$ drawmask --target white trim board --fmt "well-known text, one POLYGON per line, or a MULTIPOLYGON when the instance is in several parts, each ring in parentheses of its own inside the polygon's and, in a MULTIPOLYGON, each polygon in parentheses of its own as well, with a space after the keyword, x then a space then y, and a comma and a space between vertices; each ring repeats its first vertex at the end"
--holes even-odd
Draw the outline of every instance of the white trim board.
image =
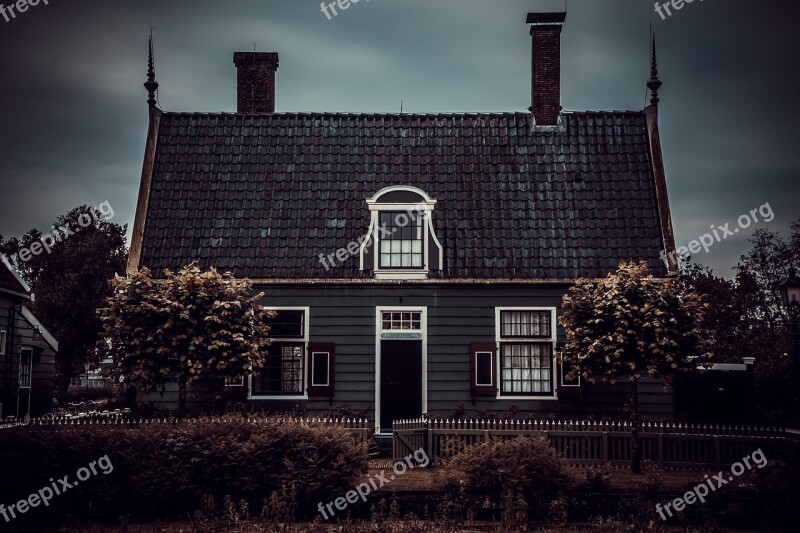
POLYGON ((31 326, 38 329, 41 334, 43 339, 57 352, 58 350, 58 342, 36 318, 30 310, 23 306, 21 309, 22 314, 26 321, 28 321, 31 326))

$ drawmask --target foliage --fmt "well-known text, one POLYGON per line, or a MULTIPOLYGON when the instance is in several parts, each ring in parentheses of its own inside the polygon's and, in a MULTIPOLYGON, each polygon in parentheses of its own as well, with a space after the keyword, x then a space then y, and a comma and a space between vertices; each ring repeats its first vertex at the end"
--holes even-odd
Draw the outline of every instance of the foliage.
POLYGON ((633 473, 640 474, 640 450, 638 434, 638 383, 645 378, 672 377, 676 374, 694 372, 699 364, 707 363, 711 357, 712 338, 707 330, 705 315, 708 305, 681 280, 656 279, 649 272, 646 262, 634 263, 620 263, 617 272, 598 282, 581 279, 564 295, 560 323, 565 329, 567 341, 563 354, 574 364, 570 376, 579 375, 591 384, 600 381, 614 383, 623 378, 631 383, 632 458, 631 466, 633 473))
POLYGON ((773 424, 788 425, 800 423, 800 406, 797 391, 800 387, 792 371, 792 348, 790 342, 790 323, 787 311, 780 301, 778 286, 787 276, 790 266, 800 267, 800 219, 792 225, 792 235, 785 239, 775 232, 765 229, 756 230, 751 239, 752 247, 738 262, 735 279, 728 280, 714 276, 710 269, 694 264, 685 264, 681 273, 682 280, 695 292, 702 295, 705 300, 714 304, 707 312, 708 327, 715 340, 715 361, 741 363, 743 357, 756 357, 755 372, 757 392, 757 409, 761 420, 773 424))
POLYGON ((32 305, 32 311, 59 342, 59 351, 56 356, 56 371, 59 388, 59 398, 64 401, 71 378, 83 371, 97 340, 101 327, 95 311, 111 292, 108 281, 116 275, 125 274, 127 254, 125 243, 127 227, 108 222, 105 218, 110 213, 102 213, 96 208, 84 205, 56 218, 53 225, 59 237, 50 247, 50 252, 43 251, 26 261, 14 259, 21 250, 41 242, 43 235, 39 230, 32 229, 20 239, 0 240, 0 252, 11 258, 17 269, 36 294, 36 300, 32 305), (91 219, 91 223, 85 227, 78 222, 91 219), (67 237, 67 231, 75 233, 67 237))
POLYGON ((17 428, 0 432, 4 483, 0 484, 0 502, 15 502, 48 484, 47 479, 69 475, 74 482, 77 470, 107 454, 114 470, 105 476, 101 472, 52 500, 48 513, 29 513, 25 518, 57 521, 67 513, 80 518, 104 520, 127 516, 140 520, 182 517, 200 508, 204 496, 213 496, 218 502, 228 495, 241 511, 241 500, 259 508, 265 499, 282 502, 294 518, 315 514, 318 501, 330 501, 353 487, 366 466, 366 451, 344 429, 333 427, 314 427, 290 420, 269 419, 256 422, 201 422, 134 426, 129 428, 101 425, 66 428, 41 427, 17 428))
POLYGON ((106 307, 97 310, 103 326, 103 338, 97 345, 98 357, 113 357, 112 373, 126 382, 136 384, 146 391, 156 390, 169 382, 177 382, 181 390, 179 412, 184 411, 186 385, 193 384, 221 387, 226 379, 235 380, 254 373, 264 365, 264 350, 269 343, 267 319, 274 316, 274 312, 266 310, 258 302, 264 294, 251 295, 251 281, 235 279, 230 273, 220 274, 214 270, 203 272, 195 266, 186 266, 176 274, 165 269, 163 279, 154 278, 146 267, 125 279, 115 279, 113 295, 108 298, 106 307))
POLYGON ((563 313, 559 322, 565 329, 567 340, 565 351, 573 362, 574 371, 591 383, 599 381, 614 383, 622 377, 637 382, 647 377, 668 376, 677 373, 694 371, 698 363, 711 358, 708 333, 705 329, 705 313, 708 306, 680 280, 667 281, 654 278, 649 272, 646 263, 621 263, 616 273, 598 282, 580 279, 563 298, 563 313))
POLYGON ((572 478, 554 450, 546 439, 539 437, 527 437, 521 436, 511 440, 496 440, 468 447, 454 457, 445 467, 448 478, 444 481, 450 485, 460 486, 463 481, 467 491, 472 494, 481 494, 500 502, 507 493, 513 495, 523 495, 530 504, 532 513, 538 516, 546 516, 550 503, 571 484, 572 478))

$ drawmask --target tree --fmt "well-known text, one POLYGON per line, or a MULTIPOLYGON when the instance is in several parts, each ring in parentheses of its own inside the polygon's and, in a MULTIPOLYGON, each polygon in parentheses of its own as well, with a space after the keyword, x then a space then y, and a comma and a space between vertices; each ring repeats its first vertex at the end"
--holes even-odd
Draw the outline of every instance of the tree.
POLYGON ((94 348, 101 327, 95 311, 110 293, 108 281, 118 274, 124 273, 127 257, 125 242, 126 227, 109 222, 114 211, 106 201, 98 207, 80 206, 57 218, 50 233, 44 234, 37 230, 31 230, 20 239, 13 238, 6 241, 0 237, 0 251, 8 256, 36 295, 32 310, 43 324, 59 340, 59 351, 56 356, 56 375, 59 399, 64 400, 72 378, 82 371, 89 354, 94 348))
POLYGON ((264 350, 269 344, 267 320, 276 314, 258 304, 264 293, 251 295, 251 281, 236 279, 229 273, 220 274, 214 269, 203 273, 194 265, 182 268, 177 274, 165 269, 163 278, 154 278, 146 267, 125 279, 116 279, 113 284, 113 293, 98 312, 103 328, 103 337, 97 344, 98 357, 113 357, 112 374, 147 391, 162 390, 168 382, 178 383, 178 416, 185 415, 187 385, 194 384, 201 386, 222 388, 226 380, 234 380, 253 373, 264 366, 264 350))
POLYGON ((665 377, 696 371, 698 364, 711 359, 709 337, 704 325, 707 306, 695 293, 690 292, 680 280, 656 279, 650 274, 646 263, 621 263, 617 272, 600 281, 579 279, 563 298, 563 313, 559 323, 565 328, 567 341, 564 352, 573 364, 572 377, 579 375, 591 384, 598 381, 614 383, 625 378, 631 383, 632 461, 632 473, 641 473, 641 458, 639 434, 638 384, 642 379, 665 377))

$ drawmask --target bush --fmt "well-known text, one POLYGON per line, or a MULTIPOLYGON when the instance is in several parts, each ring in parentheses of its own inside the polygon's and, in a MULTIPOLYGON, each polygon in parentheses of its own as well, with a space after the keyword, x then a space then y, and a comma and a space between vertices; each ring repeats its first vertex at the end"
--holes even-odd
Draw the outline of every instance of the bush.
POLYGON ((570 485, 573 480, 555 451, 544 438, 520 436, 512 440, 496 440, 467 448, 453 457, 446 467, 450 486, 456 480, 463 481, 469 493, 480 494, 493 498, 495 502, 501 502, 504 495, 522 495, 530 505, 534 515, 542 517, 547 515, 552 501, 559 497, 560 493, 570 485))
POLYGON ((93 520, 133 517, 137 520, 182 517, 199 508, 204 497, 213 497, 220 501, 227 495, 237 502, 244 500, 257 508, 276 494, 284 500, 288 498, 297 518, 313 513, 319 501, 329 501, 351 489, 356 479, 366 468, 366 447, 357 446, 345 430, 331 427, 314 427, 293 421, 267 419, 256 422, 216 422, 206 421, 136 426, 128 428, 102 425, 57 428, 49 427, 16 428, 0 432, 0 462, 3 466, 3 482, 0 486, 0 502, 15 502, 50 484, 47 479, 68 476, 74 482, 77 470, 106 455, 114 469, 105 476, 101 471, 51 501, 49 509, 26 513, 25 519, 55 519, 66 514, 93 520))

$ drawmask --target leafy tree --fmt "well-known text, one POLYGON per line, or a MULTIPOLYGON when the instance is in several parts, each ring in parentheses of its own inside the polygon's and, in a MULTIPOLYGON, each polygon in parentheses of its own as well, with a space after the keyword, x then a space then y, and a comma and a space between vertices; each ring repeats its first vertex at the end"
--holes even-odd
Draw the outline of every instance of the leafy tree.
POLYGON ((32 229, 20 239, 0 240, 0 251, 9 257, 37 296, 31 310, 59 342, 59 351, 56 357, 56 376, 59 398, 64 402, 71 379, 82 371, 96 342, 101 327, 95 311, 111 292, 108 280, 125 271, 127 252, 125 244, 126 227, 107 221, 114 215, 109 205, 105 203, 98 207, 80 206, 57 218, 50 233, 44 234, 38 230, 32 229))
POLYGON ((615 383, 619 380, 627 380, 631 383, 632 461, 632 473, 641 473, 641 457, 639 435, 638 383, 645 378, 669 377, 675 374, 695 371, 698 365, 711 358, 709 336, 705 328, 705 314, 708 306, 679 280, 656 279, 649 272, 646 263, 621 263, 617 271, 601 281, 578 280, 563 298, 563 313, 559 322, 566 329, 567 341, 564 352, 573 363, 572 375, 579 375, 590 383, 599 381, 615 383))
POLYGON ((748 292, 750 298, 740 304, 751 316, 748 332, 754 340, 752 352, 748 354, 757 358, 755 367, 758 408, 763 419, 775 424, 787 425, 800 423, 800 386, 793 368, 791 338, 791 323, 788 311, 782 304, 777 286, 788 276, 790 267, 800 267, 800 218, 791 227, 793 234, 786 240, 776 232, 765 229, 756 230, 751 240, 753 247, 748 253, 742 256, 737 267, 737 279, 747 279, 753 289, 748 292))
POLYGON ((113 284, 113 293, 107 300, 106 306, 98 310, 103 327, 103 337, 97 345, 98 355, 114 358, 112 374, 138 386, 145 391, 163 390, 166 383, 175 382, 180 386, 178 412, 181 417, 186 411, 186 391, 189 384, 221 388, 226 380, 234 380, 253 373, 264 366, 264 350, 269 343, 267 320, 276 314, 258 304, 264 293, 251 296, 251 281, 232 278, 230 273, 220 274, 215 270, 203 272, 195 266, 186 266, 176 274, 166 269, 162 279, 154 278, 146 267, 126 279, 116 279, 113 284))

